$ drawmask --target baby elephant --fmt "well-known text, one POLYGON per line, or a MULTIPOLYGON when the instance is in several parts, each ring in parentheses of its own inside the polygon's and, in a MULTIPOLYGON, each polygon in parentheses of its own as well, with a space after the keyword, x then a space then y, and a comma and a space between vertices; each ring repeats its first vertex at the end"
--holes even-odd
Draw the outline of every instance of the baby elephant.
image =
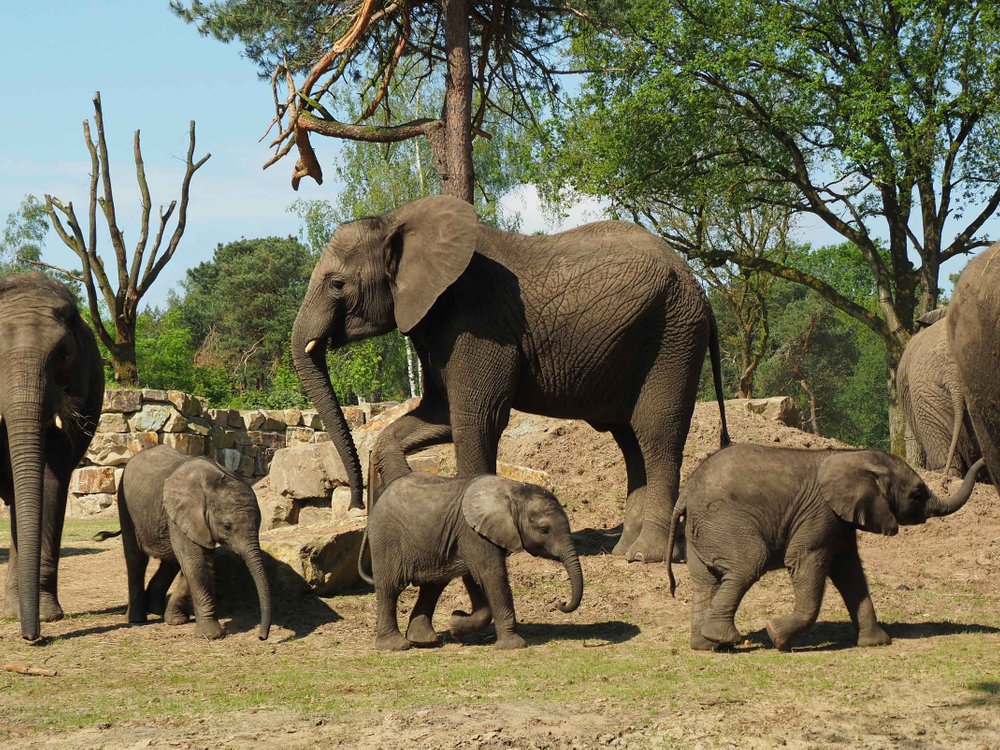
POLYGON ((206 457, 187 457, 162 444, 139 453, 127 463, 119 488, 118 505, 128 578, 129 599, 127 615, 129 622, 146 622, 147 613, 163 615, 168 625, 187 623, 193 606, 197 634, 210 639, 224 638, 224 630, 215 616, 214 548, 221 543, 243 558, 256 585, 261 611, 259 639, 267 639, 271 621, 271 597, 258 540, 261 517, 255 494, 243 480, 206 457), (144 590, 145 574, 149 556, 162 562, 144 590), (179 571, 181 576, 167 606, 167 590, 179 571))
POLYGON ((442 477, 424 473, 407 473, 389 484, 370 510, 366 535, 371 555, 371 576, 364 569, 364 548, 358 565, 362 577, 375 586, 378 604, 376 648, 394 650, 436 644, 437 637, 432 625, 433 610, 448 581, 461 576, 471 598, 472 613, 453 612, 449 629, 456 638, 481 629, 495 620, 498 649, 521 648, 527 644, 516 631, 516 622, 505 557, 523 549, 536 556, 562 561, 568 573, 572 589, 570 600, 559 605, 560 611, 571 612, 579 606, 583 591, 582 569, 570 535, 568 517, 555 496, 540 487, 490 475, 458 478, 442 477), (419 586, 419 595, 412 612, 405 637, 399 632, 396 613, 398 596, 409 583, 419 586))
MULTIPOLYGON (((947 500, 936 497, 906 463, 880 450, 808 450, 745 445, 726 447, 708 458, 686 482, 674 511, 670 540, 681 516, 686 516, 687 559, 693 590, 691 647, 708 650, 720 644, 733 644, 742 639, 734 624, 734 615, 745 593, 766 571, 786 567, 790 571, 795 601, 792 614, 767 621, 767 632, 778 650, 789 650, 793 637, 816 622, 828 576, 843 598, 858 635, 859 646, 886 645, 892 641, 877 622, 857 546, 856 529, 895 536, 899 525, 921 524, 930 517, 952 514, 968 501, 981 460, 970 469, 960 490, 947 500)), ((676 586, 671 568, 667 567, 672 595, 676 586)))

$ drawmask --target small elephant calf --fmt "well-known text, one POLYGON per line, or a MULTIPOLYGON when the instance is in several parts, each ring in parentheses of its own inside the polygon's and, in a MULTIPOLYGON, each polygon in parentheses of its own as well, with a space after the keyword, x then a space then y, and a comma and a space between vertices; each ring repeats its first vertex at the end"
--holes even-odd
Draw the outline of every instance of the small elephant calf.
POLYGON ((163 615, 169 625, 186 623, 193 607, 197 634, 209 639, 224 638, 224 630, 215 616, 214 549, 218 543, 229 548, 244 560, 257 588, 261 613, 258 635, 261 640, 267 639, 271 622, 271 595, 259 545, 260 512, 255 494, 245 481, 208 458, 184 456, 164 444, 142 451, 128 461, 119 486, 118 507, 128 578, 128 622, 145 622, 148 613, 163 615), (144 589, 146 567, 150 556, 161 561, 158 569, 144 589), (167 590, 179 571, 182 575, 167 605, 167 590))
MULTIPOLYGON (((880 450, 809 450, 734 444, 713 454, 692 474, 680 494, 671 522, 670 545, 681 516, 686 517, 687 558, 693 591, 691 647, 706 650, 740 641, 733 617, 745 593, 766 571, 785 567, 790 571, 795 597, 793 613, 767 621, 767 632, 778 650, 789 650, 794 636, 816 622, 828 576, 844 600, 862 646, 883 645, 892 642, 877 621, 857 547, 856 529, 893 536, 901 525, 921 524, 931 517, 954 513, 969 499, 981 460, 970 469, 960 490, 950 498, 940 500, 905 462, 880 450)), ((676 589, 672 570, 668 566, 671 594, 676 589)))
POLYGON ((452 614, 450 632, 457 637, 482 629, 495 620, 498 649, 521 648, 527 644, 516 631, 516 620, 506 564, 507 555, 523 549, 536 556, 561 561, 567 569, 572 589, 570 600, 558 606, 564 613, 576 610, 582 598, 583 580, 581 565, 571 538, 568 517, 557 499, 544 488, 491 475, 457 478, 444 477, 423 473, 409 473, 392 481, 370 509, 366 537, 371 555, 371 576, 364 568, 365 547, 359 559, 359 573, 376 588, 378 611, 376 649, 403 650, 413 645, 428 646, 438 642, 431 620, 439 597, 450 580, 461 576, 472 600, 472 614, 457 611, 452 614), (412 612, 405 637, 398 631, 397 597, 409 583, 419 586, 419 596, 412 612))

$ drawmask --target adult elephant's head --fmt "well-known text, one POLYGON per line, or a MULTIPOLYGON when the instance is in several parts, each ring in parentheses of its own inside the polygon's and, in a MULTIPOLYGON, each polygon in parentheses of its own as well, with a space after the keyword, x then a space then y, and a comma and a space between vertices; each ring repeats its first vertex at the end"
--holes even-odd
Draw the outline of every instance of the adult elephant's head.
POLYGON ((85 423, 90 401, 103 394, 103 374, 93 333, 81 317, 73 296, 66 287, 34 271, 0 279, 0 416, 10 460, 16 515, 19 609, 22 637, 31 640, 39 638, 39 586, 43 501, 43 477, 47 441, 59 440, 64 444, 48 453, 57 455, 83 453, 96 425, 85 423))
POLYGON ((292 340, 294 362, 305 391, 318 410, 348 472, 352 507, 362 507, 362 480, 359 460, 349 429, 331 385, 326 360, 327 346, 340 347, 350 342, 386 333, 396 328, 407 334, 420 322, 440 295, 462 274, 472 258, 476 243, 477 220, 473 206, 450 196, 433 196, 416 201, 377 217, 365 218, 343 225, 333 235, 314 270, 293 327, 292 340))
POLYGON ((948 515, 957 511, 967 502, 974 488, 976 476, 986 463, 981 459, 970 468, 961 487, 952 496, 941 498, 931 491, 915 471, 900 459, 878 450, 834 451, 821 464, 818 477, 820 492, 833 511, 843 520, 863 530, 890 536, 897 534, 899 525, 913 525, 925 523, 929 518, 948 515))

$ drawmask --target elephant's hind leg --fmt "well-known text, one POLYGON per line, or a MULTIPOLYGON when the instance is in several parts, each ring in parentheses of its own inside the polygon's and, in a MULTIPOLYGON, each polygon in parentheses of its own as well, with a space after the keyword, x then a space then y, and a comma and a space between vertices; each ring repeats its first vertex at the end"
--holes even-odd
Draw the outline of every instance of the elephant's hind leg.
POLYGON ((701 630, 702 636, 715 643, 723 645, 732 645, 738 643, 742 637, 735 625, 735 615, 744 596, 765 571, 768 557, 767 550, 763 543, 743 539, 739 554, 738 562, 734 562, 727 570, 721 571, 720 582, 713 596, 701 630))
POLYGON ((397 612, 398 598, 401 592, 401 587, 387 585, 376 577, 377 622, 376 627, 376 640, 375 647, 379 650, 405 650, 410 648, 412 644, 398 629, 397 612))
POLYGON ((180 625, 188 622, 193 610, 193 605, 190 590, 186 576, 182 573, 178 578, 174 591, 169 598, 164 617, 165 622, 170 625, 180 625))
POLYGON ((766 628, 769 636, 777 649, 783 651, 791 651, 791 641, 796 634, 808 628, 815 622, 821 606, 825 582, 829 568, 829 559, 825 553, 816 552, 811 554, 804 554, 797 560, 793 560, 788 566, 791 572, 795 601, 795 605, 792 614, 768 620, 766 628))
POLYGON ((471 575, 463 576, 463 581, 471 600, 471 614, 460 610, 452 611, 449 630, 453 637, 460 639, 470 634, 481 630, 488 626, 492 619, 492 612, 483 590, 475 581, 471 575))
POLYGON ((439 640, 433 626, 433 614, 440 596, 444 590, 446 584, 422 584, 419 589, 418 599, 412 610, 405 638, 414 645, 427 647, 438 645, 439 640))
POLYGON ((707 567, 694 549, 688 551, 687 561, 692 587, 691 624, 691 648, 695 650, 714 650, 718 648, 718 644, 702 635, 702 629, 713 599, 719 587, 720 581, 707 567))
POLYGON ((628 486, 622 535, 612 551, 614 555, 625 556, 638 537, 642 527, 645 490, 647 481, 645 462, 634 433, 630 425, 611 429, 611 433, 623 454, 627 473, 628 486))
POLYGON ((167 603, 167 593, 171 584, 180 571, 180 565, 175 561, 163 560, 146 587, 145 596, 145 608, 147 613, 161 616, 165 614, 167 603))

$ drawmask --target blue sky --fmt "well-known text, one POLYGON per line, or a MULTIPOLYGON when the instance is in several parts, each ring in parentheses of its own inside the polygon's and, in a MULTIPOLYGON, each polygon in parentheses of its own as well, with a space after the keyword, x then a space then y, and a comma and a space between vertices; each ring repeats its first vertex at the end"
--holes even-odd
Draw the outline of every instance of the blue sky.
MULTIPOLYGON (((290 188, 291 157, 263 171, 261 166, 271 154, 265 143, 257 143, 274 114, 269 82, 258 80, 255 66, 240 56, 241 46, 203 37, 171 13, 166 0, 85 0, 57 2, 44 0, 34 3, 0 3, 0 27, 5 31, 0 60, 10 79, 0 92, 0 223, 17 208, 27 193, 73 201, 79 217, 88 201, 90 163, 82 132, 82 120, 93 118, 92 94, 100 89, 117 210, 127 244, 138 237, 138 204, 132 148, 133 131, 139 128, 154 210, 179 196, 190 119, 197 122, 196 158, 210 151, 212 156, 193 178, 187 228, 175 259, 166 267, 145 301, 160 305, 188 268, 211 257, 217 244, 245 237, 298 234, 299 220, 286 209, 296 198, 334 198, 339 187, 331 177, 338 147, 332 139, 319 139, 315 144, 327 178, 322 186, 304 179, 297 192, 290 188)), ((79 268, 75 257, 51 231, 42 260, 64 267, 79 268)), ((524 232, 547 228, 530 197, 521 201, 524 232)), ((570 225, 598 216, 595 207, 583 206, 566 221, 570 225)))
MULTIPOLYGON (((269 83, 258 80, 255 67, 240 56, 241 46, 203 37, 171 13, 166 0, 41 1, 34 3, 0 3, 0 27, 5 31, 0 60, 9 79, 0 94, 0 223, 31 193, 74 202, 79 215, 87 203, 90 164, 82 133, 82 121, 93 117, 92 95, 100 89, 117 206, 127 245, 138 237, 138 199, 132 155, 133 130, 141 129, 143 153, 154 209, 178 197, 190 119, 197 122, 196 158, 211 151, 211 158, 194 177, 186 232, 174 261, 167 266, 145 301, 160 305, 188 268, 211 257, 217 244, 243 237, 298 234, 299 220, 286 209, 295 198, 334 198, 339 187, 331 178, 338 148, 335 141, 320 138, 315 144, 328 179, 322 187, 304 179, 297 193, 290 188, 291 158, 263 171, 262 166, 270 154, 265 143, 257 143, 274 113, 269 83)), ((509 200, 507 208, 522 212, 522 232, 558 228, 545 222, 529 189, 509 200)), ((78 268, 75 258, 51 231, 42 259, 56 265, 78 268)), ((800 230, 801 238, 818 245, 840 240, 837 235, 815 222, 804 222, 800 230)), ((599 207, 589 202, 572 211, 562 226, 571 226, 599 217, 599 207)), ((962 258, 946 265, 942 280, 965 264, 962 258)))

